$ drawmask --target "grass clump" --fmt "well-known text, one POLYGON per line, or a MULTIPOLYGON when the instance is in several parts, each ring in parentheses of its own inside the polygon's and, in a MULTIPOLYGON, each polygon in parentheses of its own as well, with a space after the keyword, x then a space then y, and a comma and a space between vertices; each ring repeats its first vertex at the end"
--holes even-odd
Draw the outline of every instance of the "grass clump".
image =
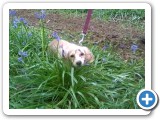
POLYGON ((112 46, 109 46, 105 51, 98 46, 88 45, 92 51, 95 56, 95 61, 91 64, 80 67, 74 67, 67 61, 60 59, 56 56, 50 54, 47 50, 47 45, 51 39, 47 37, 48 30, 44 29, 44 25, 40 28, 36 28, 28 26, 22 22, 17 22, 17 26, 14 26, 14 22, 11 19, 9 31, 10 30, 9 38, 10 50, 9 77, 10 109, 66 109, 137 109, 136 96, 139 91, 144 87, 144 59, 136 60, 130 60, 126 62, 119 57, 113 50, 112 46))

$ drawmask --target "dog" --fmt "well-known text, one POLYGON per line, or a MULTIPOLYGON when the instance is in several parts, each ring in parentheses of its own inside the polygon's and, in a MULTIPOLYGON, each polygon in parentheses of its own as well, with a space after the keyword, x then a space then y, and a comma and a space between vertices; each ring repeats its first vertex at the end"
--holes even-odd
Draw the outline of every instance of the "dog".
POLYGON ((52 41, 48 44, 50 50, 54 52, 54 53, 58 52, 58 56, 61 58, 64 58, 70 60, 72 62, 73 66, 82 66, 86 64, 91 63, 94 61, 94 56, 90 50, 86 47, 84 46, 80 46, 73 43, 71 43, 65 40, 56 40, 56 39, 52 41))

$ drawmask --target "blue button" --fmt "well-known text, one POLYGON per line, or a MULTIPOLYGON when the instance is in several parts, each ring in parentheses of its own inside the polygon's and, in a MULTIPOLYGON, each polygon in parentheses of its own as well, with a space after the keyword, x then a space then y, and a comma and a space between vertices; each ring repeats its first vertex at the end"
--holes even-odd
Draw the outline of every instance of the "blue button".
POLYGON ((157 103, 157 94, 152 90, 142 90, 138 93, 137 98, 137 102, 139 106, 143 109, 148 110, 153 108, 153 106, 154 108, 157 103))

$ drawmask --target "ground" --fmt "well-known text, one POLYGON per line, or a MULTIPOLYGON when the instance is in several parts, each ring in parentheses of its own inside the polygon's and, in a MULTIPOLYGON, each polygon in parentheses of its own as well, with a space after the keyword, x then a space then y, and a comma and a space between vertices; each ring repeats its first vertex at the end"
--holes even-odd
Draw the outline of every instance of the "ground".
MULTIPOLYGON (((103 48, 104 45, 109 45, 113 46, 114 50, 125 60, 127 60, 131 58, 139 59, 140 58, 144 58, 145 45, 144 30, 139 29, 133 25, 129 23, 125 23, 121 21, 114 20, 104 21, 96 19, 91 19, 90 25, 87 34, 84 41, 87 42, 94 44, 92 45, 97 45, 103 48), (133 54, 131 50, 131 45, 132 45, 134 44, 138 45, 138 50, 136 54, 133 54)), ((47 28, 52 31, 57 31, 61 36, 61 34, 65 34, 69 35, 70 39, 73 41, 78 42, 80 39, 80 34, 82 30, 83 26, 85 22, 85 17, 79 16, 64 15, 56 13, 48 13, 46 17, 45 23, 47 28)), ((39 24, 38 20, 34 15, 34 11, 32 10, 18 10, 17 13, 19 17, 23 17, 27 19, 30 25, 34 26, 38 26, 39 24)))

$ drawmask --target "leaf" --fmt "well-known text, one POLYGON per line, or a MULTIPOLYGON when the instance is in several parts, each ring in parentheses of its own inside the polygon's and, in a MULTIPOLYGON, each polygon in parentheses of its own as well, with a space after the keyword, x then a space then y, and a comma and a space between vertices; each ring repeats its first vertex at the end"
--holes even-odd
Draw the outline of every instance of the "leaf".
POLYGON ((63 71, 62 76, 62 84, 64 87, 64 83, 65 71, 63 71))
POLYGON ((61 101, 60 101, 54 106, 58 106, 62 104, 62 103, 66 103, 64 101, 66 100, 69 94, 69 91, 67 92, 66 93, 61 101))
POLYGON ((72 66, 71 71, 71 81, 73 87, 74 85, 74 68, 72 66))
POLYGON ((100 105, 100 102, 98 98, 92 93, 88 93, 90 96, 94 98, 95 102, 99 105, 100 105))
POLYGON ((72 94, 71 94, 74 101, 73 102, 73 103, 76 109, 79 105, 79 103, 75 94, 75 92, 71 86, 70 90, 72 94))
POLYGON ((78 76, 85 82, 86 82, 86 78, 84 76, 80 75, 78 76))
POLYGON ((77 93, 78 94, 84 99, 87 104, 89 104, 86 98, 83 93, 82 94, 79 90, 77 93))

